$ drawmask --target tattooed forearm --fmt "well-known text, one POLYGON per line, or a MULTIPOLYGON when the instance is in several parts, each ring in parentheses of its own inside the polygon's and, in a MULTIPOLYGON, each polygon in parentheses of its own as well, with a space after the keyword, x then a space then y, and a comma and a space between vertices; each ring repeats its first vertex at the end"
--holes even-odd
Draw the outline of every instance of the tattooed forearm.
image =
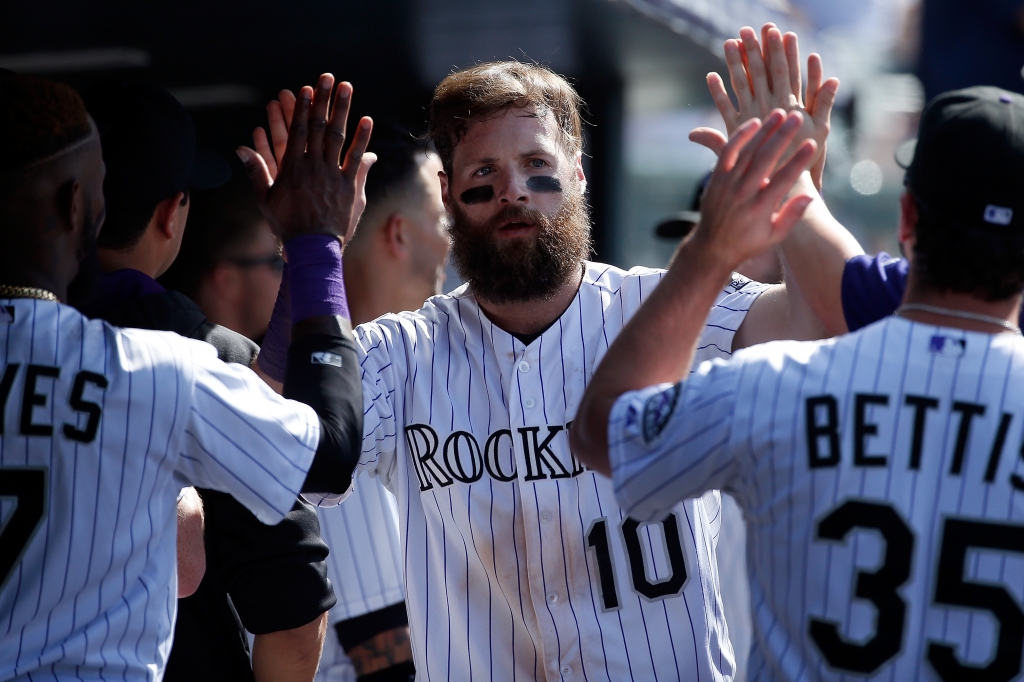
POLYGON ((370 639, 355 646, 346 651, 354 666, 358 676, 367 675, 412 660, 412 655, 409 637, 409 630, 407 626, 401 626, 390 630, 381 632, 370 639))

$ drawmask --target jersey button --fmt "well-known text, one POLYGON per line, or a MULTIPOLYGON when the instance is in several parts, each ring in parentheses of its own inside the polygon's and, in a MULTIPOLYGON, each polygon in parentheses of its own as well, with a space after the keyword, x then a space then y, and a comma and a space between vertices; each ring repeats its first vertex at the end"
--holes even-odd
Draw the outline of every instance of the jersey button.
POLYGON ((552 604, 556 603, 558 600, 558 596, 555 592, 552 592, 548 593, 547 598, 548 602, 552 604))
POLYGON ((571 675, 572 671, 571 667, 567 665, 563 665, 560 670, 560 671, 563 676, 567 676, 571 675))
POLYGON ((542 523, 549 523, 552 517, 550 513, 548 512, 544 512, 540 514, 540 519, 542 523))
POLYGON ((530 367, 530 364, 526 361, 524 360, 520 362, 518 366, 520 371, 524 373, 529 371, 530 367))
POLYGON ((532 409, 535 405, 535 401, 531 398, 526 398, 524 401, 524 405, 526 409, 532 409))

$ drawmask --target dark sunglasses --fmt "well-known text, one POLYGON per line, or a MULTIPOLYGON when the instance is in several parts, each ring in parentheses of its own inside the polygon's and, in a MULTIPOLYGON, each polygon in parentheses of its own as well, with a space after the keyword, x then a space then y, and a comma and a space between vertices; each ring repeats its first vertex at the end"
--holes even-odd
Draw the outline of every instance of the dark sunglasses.
POLYGON ((282 256, 278 254, 265 255, 267 256, 230 258, 224 260, 241 268, 248 268, 268 266, 272 268, 275 273, 280 274, 283 272, 285 262, 282 256))

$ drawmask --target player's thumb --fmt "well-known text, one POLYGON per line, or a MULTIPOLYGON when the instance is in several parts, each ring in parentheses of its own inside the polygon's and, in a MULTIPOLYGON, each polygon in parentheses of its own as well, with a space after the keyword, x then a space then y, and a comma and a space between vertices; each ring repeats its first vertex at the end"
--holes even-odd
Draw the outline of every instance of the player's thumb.
POLYGON ((720 157, 722 150, 729 141, 722 132, 713 128, 700 127, 691 131, 689 135, 689 140, 707 148, 720 157))
POLYGON ((262 202, 265 197, 267 191, 272 184, 272 179, 268 168, 265 161, 260 154, 250 148, 242 146, 236 149, 236 153, 241 161, 246 172, 252 183, 258 199, 262 202))
POLYGON ((829 79, 823 84, 816 97, 812 117, 817 125, 829 125, 831 112, 835 103, 839 85, 839 79, 834 77, 829 79))
POLYGON ((773 226, 773 240, 777 243, 783 241, 790 231, 802 217, 807 208, 814 201, 813 197, 806 195, 798 195, 787 200, 776 214, 772 222, 773 226))

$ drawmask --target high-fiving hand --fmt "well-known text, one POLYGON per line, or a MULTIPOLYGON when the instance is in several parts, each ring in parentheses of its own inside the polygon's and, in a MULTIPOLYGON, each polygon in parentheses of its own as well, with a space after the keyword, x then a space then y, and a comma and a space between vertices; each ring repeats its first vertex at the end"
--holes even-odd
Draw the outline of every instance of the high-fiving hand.
MULTIPOLYGON (((707 79, 709 90, 723 119, 729 136, 743 123, 755 117, 765 118, 772 109, 801 112, 804 116, 801 128, 795 139, 796 143, 809 139, 815 141, 818 151, 812 163, 811 175, 820 192, 826 149, 826 142, 830 129, 830 117, 839 84, 838 78, 830 78, 822 83, 823 71, 820 55, 812 54, 808 59, 808 86, 803 90, 797 35, 791 32, 783 35, 774 24, 767 24, 762 28, 761 43, 752 27, 744 27, 740 32, 740 38, 725 41, 724 49, 732 87, 737 99, 738 111, 730 99, 722 79, 717 73, 710 73, 707 79)), ((691 132, 690 139, 719 153, 724 146, 727 138, 714 128, 698 128, 691 132)), ((791 148, 786 155, 794 153, 791 148)))
POLYGON ((325 74, 319 78, 316 90, 308 86, 302 88, 297 99, 292 96, 288 122, 279 102, 275 102, 267 109, 281 109, 279 118, 271 117, 271 132, 278 144, 276 157, 269 151, 264 130, 258 129, 254 136, 260 151, 241 146, 237 151, 255 188, 259 205, 275 233, 283 241, 304 234, 328 234, 336 236, 346 243, 351 238, 365 203, 365 177, 376 156, 366 153, 372 129, 372 119, 362 117, 342 164, 341 160, 352 93, 352 86, 345 81, 338 85, 333 108, 329 106, 335 81, 333 75, 325 74))
POLYGON ((813 198, 799 194, 783 201, 816 152, 816 143, 812 140, 798 141, 804 118, 801 113, 776 110, 769 113, 762 124, 757 118, 738 126, 720 152, 719 160, 703 197, 700 223, 691 238, 694 247, 700 248, 703 258, 721 265, 727 273, 744 261, 781 243, 813 198), (794 146, 787 161, 780 163, 786 152, 794 146))

